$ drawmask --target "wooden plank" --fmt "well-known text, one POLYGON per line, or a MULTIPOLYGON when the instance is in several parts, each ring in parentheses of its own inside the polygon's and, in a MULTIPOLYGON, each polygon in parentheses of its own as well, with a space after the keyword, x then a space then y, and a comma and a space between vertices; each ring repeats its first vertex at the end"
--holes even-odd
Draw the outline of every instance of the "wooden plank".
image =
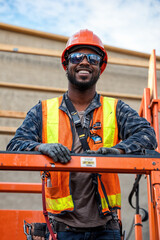
POLYGON ((17 128, 16 127, 12 127, 0 126, 0 134, 13 135, 15 134, 17 128))
POLYGON ((56 88, 43 86, 35 85, 20 84, 18 83, 0 82, 0 87, 10 88, 14 89, 29 90, 37 91, 48 92, 59 93, 63 93, 67 91, 67 89, 56 88))
POLYGON ((61 55, 62 51, 58 50, 48 49, 44 49, 34 48, 22 46, 12 45, 4 44, 0 44, 0 51, 9 52, 19 53, 24 54, 28 54, 44 56, 55 57, 61 57, 61 55))
POLYGON ((26 114, 26 112, 20 112, 14 111, 0 110, 0 117, 10 118, 23 119, 25 118, 26 114))
POLYGON ((137 100, 141 100, 142 98, 142 96, 141 95, 127 94, 120 93, 108 92, 99 91, 97 92, 103 96, 113 97, 118 98, 128 99, 137 100))
POLYGON ((66 43, 68 39, 69 38, 61 35, 45 32, 32 29, 26 28, 21 27, 8 24, 4 23, 0 23, 0 29, 7 30, 7 31, 16 32, 28 35, 44 38, 50 39, 66 43))
MULTIPOLYGON (((47 49, 35 48, 28 47, 22 46, 13 45, 3 44, 0 43, 0 51, 9 52, 19 53, 24 54, 29 54, 42 56, 57 57, 61 58, 62 51, 60 50, 47 49)), ((137 67, 148 68, 149 66, 149 61, 145 60, 132 59, 126 58, 121 58, 109 57, 108 62, 109 64, 122 65, 126 66, 137 67)), ((160 70, 160 63, 157 63, 157 70, 160 70)))
MULTIPOLYGON (((149 68, 149 61, 140 60, 136 59, 137 60, 133 59, 125 58, 120 58, 110 57, 108 63, 112 64, 121 65, 135 67, 149 68)), ((156 68, 158 70, 160 70, 160 63, 157 63, 156 68)))
MULTIPOLYGON (((43 86, 35 85, 29 85, 16 83, 0 82, 0 87, 3 88, 7 88, 23 90, 29 90, 47 92, 58 93, 62 94, 67 91, 67 89, 57 88, 43 86)), ((98 91, 102 96, 106 96, 119 98, 123 98, 137 100, 141 100, 142 96, 140 95, 124 94, 120 93, 108 92, 98 91)))
MULTIPOLYGON (((0 23, 0 29, 6 30, 8 31, 20 33, 33 36, 49 39, 66 43, 68 39, 68 37, 66 36, 59 35, 51 33, 49 33, 32 29, 26 28, 21 27, 8 24, 4 23, 0 23)), ((144 58, 148 58, 149 60, 150 54, 136 51, 122 48, 112 46, 104 44, 104 46, 107 52, 108 51, 115 52, 125 54, 132 56, 136 56, 144 58)), ((157 56, 156 58, 159 62, 160 60, 160 56, 157 56)))

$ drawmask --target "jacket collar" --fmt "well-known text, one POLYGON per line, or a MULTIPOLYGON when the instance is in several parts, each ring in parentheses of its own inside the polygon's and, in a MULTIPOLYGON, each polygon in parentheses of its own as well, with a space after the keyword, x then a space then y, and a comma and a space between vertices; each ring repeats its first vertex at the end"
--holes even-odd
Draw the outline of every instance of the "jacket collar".
MULTIPOLYGON (((99 95, 96 91, 95 95, 90 104, 85 111, 84 115, 88 115, 90 113, 95 109, 100 107, 101 106, 100 99, 100 93, 99 95)), ((60 109, 66 113, 68 115, 69 115, 68 112, 65 102, 65 98, 69 97, 68 96, 68 92, 65 92, 63 95, 62 101, 59 107, 59 109, 60 109)))

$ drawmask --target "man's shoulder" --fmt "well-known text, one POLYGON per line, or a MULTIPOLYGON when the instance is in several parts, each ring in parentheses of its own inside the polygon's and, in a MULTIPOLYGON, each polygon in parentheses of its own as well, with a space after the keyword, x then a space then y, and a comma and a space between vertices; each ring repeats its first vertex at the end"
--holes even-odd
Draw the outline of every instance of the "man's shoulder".
POLYGON ((100 96, 100 98, 104 101, 102 102, 106 102, 110 104, 114 104, 116 107, 118 102, 120 106, 121 103, 121 100, 118 100, 117 98, 105 96, 100 96))

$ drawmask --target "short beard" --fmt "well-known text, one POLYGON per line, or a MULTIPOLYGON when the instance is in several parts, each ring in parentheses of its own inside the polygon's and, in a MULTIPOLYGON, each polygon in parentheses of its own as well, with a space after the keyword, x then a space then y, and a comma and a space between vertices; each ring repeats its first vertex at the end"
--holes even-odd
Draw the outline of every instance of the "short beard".
POLYGON ((75 76, 68 71, 68 68, 66 71, 66 75, 70 83, 72 83, 78 90, 82 91, 87 90, 96 84, 100 76, 100 70, 99 73, 95 76, 93 76, 89 82, 84 82, 86 81, 82 82, 79 82, 77 81, 75 76))

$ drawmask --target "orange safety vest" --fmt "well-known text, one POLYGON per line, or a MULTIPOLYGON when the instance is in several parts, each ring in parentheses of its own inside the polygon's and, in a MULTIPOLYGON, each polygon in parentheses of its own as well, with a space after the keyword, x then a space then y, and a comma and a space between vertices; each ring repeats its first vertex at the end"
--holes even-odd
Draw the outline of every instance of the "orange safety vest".
MULTIPOLYGON (((42 117, 43 121, 42 128, 42 143, 60 143, 67 147, 70 151, 72 147, 72 134, 69 117, 66 113, 59 108, 62 101, 62 97, 42 101, 42 117)), ((101 147, 112 147, 118 143, 118 132, 116 116, 116 112, 117 100, 112 98, 104 97, 100 97, 101 106, 95 109, 93 115, 93 120, 92 127, 95 123, 100 122, 102 126, 101 129, 97 129, 97 134, 102 138, 102 142, 97 144, 96 145, 92 139, 88 141, 90 149, 97 150, 101 147)), ((48 211, 53 214, 59 214, 65 211, 74 211, 74 203, 70 189, 69 183, 70 179, 70 172, 50 172, 51 180, 51 187, 46 187, 46 207, 48 211)), ((107 214, 110 210, 104 192, 101 182, 103 183, 108 199, 110 207, 114 209, 116 208, 120 208, 121 203, 121 199, 119 179, 117 174, 107 173, 101 173, 101 178, 97 177, 99 198, 100 200, 100 206, 102 215, 107 214)))

